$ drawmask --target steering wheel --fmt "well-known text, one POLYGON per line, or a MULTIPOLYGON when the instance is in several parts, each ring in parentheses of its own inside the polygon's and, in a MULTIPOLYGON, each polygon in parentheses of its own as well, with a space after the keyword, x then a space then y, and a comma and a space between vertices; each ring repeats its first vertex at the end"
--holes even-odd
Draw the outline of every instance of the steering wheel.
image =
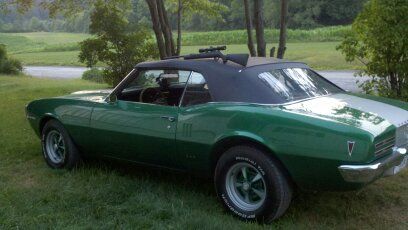
POLYGON ((142 90, 139 96, 139 101, 142 102, 147 102, 149 103, 155 101, 159 97, 161 92, 158 89, 154 88, 146 88, 142 90))

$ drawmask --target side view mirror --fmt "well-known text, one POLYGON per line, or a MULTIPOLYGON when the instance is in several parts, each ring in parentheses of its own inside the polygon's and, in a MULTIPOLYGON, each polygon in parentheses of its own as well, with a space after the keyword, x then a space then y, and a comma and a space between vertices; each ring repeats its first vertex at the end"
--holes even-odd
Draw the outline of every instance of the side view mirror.
POLYGON ((115 103, 117 100, 117 95, 115 94, 110 94, 107 99, 107 102, 110 103, 115 103))

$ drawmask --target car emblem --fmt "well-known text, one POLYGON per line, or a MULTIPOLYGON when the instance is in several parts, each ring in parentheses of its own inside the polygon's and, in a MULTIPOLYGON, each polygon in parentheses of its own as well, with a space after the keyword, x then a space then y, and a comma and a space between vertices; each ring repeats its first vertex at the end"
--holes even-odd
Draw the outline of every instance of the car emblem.
POLYGON ((355 141, 347 141, 348 148, 348 152, 351 157, 354 147, 355 141))

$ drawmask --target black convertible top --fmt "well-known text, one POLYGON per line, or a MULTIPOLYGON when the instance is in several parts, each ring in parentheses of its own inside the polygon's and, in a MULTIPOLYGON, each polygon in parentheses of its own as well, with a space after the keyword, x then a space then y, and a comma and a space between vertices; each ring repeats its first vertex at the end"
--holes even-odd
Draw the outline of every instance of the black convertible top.
POLYGON ((274 95, 272 91, 257 77, 259 73, 274 69, 291 68, 309 68, 305 63, 295 62, 272 58, 250 57, 246 65, 243 66, 230 61, 224 63, 220 60, 210 58, 187 60, 177 58, 157 61, 143 62, 136 65, 136 69, 171 69, 195 71, 203 75, 208 85, 213 101, 218 102, 240 102, 272 104, 282 103, 281 97, 274 95))
POLYGON ((135 67, 138 68, 157 68, 155 67, 161 68, 165 67, 172 68, 183 68, 183 66, 188 69, 193 66, 198 67, 202 66, 207 67, 218 65, 223 67, 221 68, 237 67, 235 68, 239 70, 255 66, 270 64, 289 64, 287 65, 299 64, 305 66, 306 64, 302 62, 297 62, 274 58, 272 57, 248 57, 247 63, 243 66, 230 61, 225 64, 218 60, 214 60, 213 58, 191 59, 189 60, 177 59, 175 58, 156 61, 150 61, 138 63, 135 67))

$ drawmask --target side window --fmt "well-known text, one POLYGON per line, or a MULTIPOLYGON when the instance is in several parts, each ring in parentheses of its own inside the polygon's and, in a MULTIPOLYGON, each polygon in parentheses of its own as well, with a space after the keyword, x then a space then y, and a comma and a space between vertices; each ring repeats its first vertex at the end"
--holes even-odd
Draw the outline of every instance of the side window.
POLYGON ((178 106, 187 80, 190 75, 191 71, 173 70, 147 70, 139 72, 138 76, 132 81, 119 93, 118 98, 120 100, 153 104, 171 106, 178 106))
POLYGON ((205 78, 201 74, 196 72, 192 72, 190 77, 187 83, 186 89, 183 97, 182 106, 188 106, 207 103, 207 102, 211 102, 212 100, 207 83, 206 84, 205 78))

